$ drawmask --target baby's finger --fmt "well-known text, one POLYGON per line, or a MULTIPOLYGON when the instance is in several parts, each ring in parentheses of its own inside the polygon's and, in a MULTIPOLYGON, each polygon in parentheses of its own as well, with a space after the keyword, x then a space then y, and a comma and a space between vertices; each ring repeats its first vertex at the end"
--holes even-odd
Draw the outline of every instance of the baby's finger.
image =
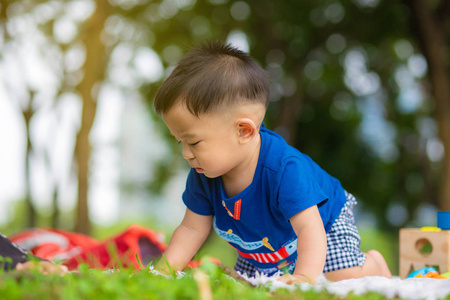
POLYGON ((292 284, 294 280, 292 275, 290 274, 284 274, 284 275, 277 278, 277 280, 283 282, 287 284, 292 284))

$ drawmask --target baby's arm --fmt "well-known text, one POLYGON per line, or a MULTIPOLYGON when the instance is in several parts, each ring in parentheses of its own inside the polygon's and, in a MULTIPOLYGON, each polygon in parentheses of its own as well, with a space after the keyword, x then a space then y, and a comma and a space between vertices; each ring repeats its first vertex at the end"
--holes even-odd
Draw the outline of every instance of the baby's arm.
POLYGON ((326 241, 326 235, 321 217, 320 216, 317 206, 315 205, 300 212, 293 216, 290 221, 293 228, 298 237, 297 248, 298 257, 295 269, 292 275, 288 274, 283 276, 278 280, 291 284, 306 282, 315 283, 315 279, 322 273, 325 263, 327 242, 326 241))
POLYGON ((167 248, 158 264, 157 268, 164 273, 169 273, 169 267, 176 270, 182 270, 189 262, 196 253, 208 236, 212 225, 212 216, 205 216, 197 214, 187 208, 185 214, 184 218, 181 223, 174 232, 167 248))

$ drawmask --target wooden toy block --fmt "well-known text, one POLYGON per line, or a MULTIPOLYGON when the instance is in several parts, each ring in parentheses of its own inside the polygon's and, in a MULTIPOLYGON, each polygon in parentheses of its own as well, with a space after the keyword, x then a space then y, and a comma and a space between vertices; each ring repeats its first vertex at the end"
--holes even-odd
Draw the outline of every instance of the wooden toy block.
POLYGON ((442 274, 450 271, 450 230, 434 231, 424 231, 420 229, 412 228, 407 228, 403 229, 400 229, 399 244, 399 261, 400 263, 399 274, 402 279, 406 277, 410 273, 415 270, 428 266, 438 267, 438 272, 442 274), (426 244, 429 250, 422 254, 420 251, 426 244))

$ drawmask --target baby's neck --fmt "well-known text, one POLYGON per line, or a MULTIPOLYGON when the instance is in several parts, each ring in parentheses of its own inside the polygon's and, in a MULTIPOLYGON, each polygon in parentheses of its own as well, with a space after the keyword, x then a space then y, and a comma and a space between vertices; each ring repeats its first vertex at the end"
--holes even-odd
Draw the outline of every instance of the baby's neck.
POLYGON ((223 186, 226 193, 229 198, 236 196, 249 186, 252 182, 254 177, 258 162, 260 149, 261 145, 261 140, 259 134, 258 135, 256 142, 253 146, 246 159, 240 165, 230 172, 226 174, 221 177, 223 186))

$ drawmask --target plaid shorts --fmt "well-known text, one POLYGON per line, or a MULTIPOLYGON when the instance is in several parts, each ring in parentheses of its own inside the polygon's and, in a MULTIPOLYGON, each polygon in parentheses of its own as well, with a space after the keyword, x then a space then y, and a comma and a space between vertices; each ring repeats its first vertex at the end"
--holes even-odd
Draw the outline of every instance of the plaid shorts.
MULTIPOLYGON (((347 200, 339 215, 336 219, 330 230, 327 234, 327 248, 325 265, 323 271, 324 273, 357 266, 363 266, 366 258, 365 254, 360 249, 360 237, 356 227, 352 207, 356 204, 356 200, 352 194, 346 192, 347 200)), ((242 274, 247 274, 248 277, 254 277, 256 272, 259 270, 241 256, 238 255, 234 269, 242 274)))

